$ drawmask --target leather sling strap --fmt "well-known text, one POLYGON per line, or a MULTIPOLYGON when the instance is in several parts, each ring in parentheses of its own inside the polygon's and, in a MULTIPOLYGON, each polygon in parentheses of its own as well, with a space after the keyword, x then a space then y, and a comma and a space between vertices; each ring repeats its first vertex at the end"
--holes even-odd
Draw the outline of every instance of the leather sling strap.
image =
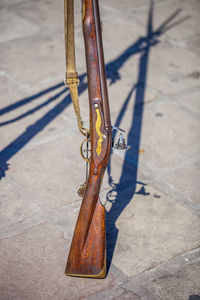
POLYGON ((73 104, 80 132, 84 135, 88 135, 89 131, 85 128, 84 128, 82 119, 80 114, 80 110, 78 92, 78 83, 79 85, 78 73, 76 72, 75 55, 74 31, 74 0, 65 0, 64 4, 65 8, 65 44, 66 66, 66 70, 67 70, 66 74, 65 85, 69 88, 71 97, 73 104))

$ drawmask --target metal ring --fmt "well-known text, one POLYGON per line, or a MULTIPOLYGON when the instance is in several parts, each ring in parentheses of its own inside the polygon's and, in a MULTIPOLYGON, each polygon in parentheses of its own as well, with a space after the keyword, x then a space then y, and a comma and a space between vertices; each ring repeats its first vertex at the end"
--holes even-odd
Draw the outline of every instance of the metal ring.
POLYGON ((84 160, 89 163, 90 162, 90 158, 86 158, 83 153, 83 146, 84 142, 88 142, 88 139, 84 139, 80 146, 80 152, 81 156, 83 159, 84 160))

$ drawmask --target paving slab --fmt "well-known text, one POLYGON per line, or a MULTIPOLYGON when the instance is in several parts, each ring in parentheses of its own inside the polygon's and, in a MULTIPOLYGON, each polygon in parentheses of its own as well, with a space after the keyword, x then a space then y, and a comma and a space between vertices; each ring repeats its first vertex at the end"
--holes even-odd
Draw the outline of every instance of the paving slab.
POLYGON ((14 103, 19 99, 23 99, 25 95, 23 91, 22 91, 18 88, 18 84, 9 77, 4 71, 0 71, 0 78, 1 100, 0 112, 1 116, 1 121, 2 123, 3 114, 5 111, 5 109, 3 113, 2 109, 14 103))
MULTIPOLYGON (((151 102, 144 105, 144 106, 142 115, 140 106, 134 106, 135 94, 133 94, 130 100, 130 109, 127 109, 121 113, 121 122, 117 125, 127 131, 125 135, 128 139, 127 143, 132 147, 126 154, 126 163, 136 164, 138 159, 138 147, 144 150, 143 154, 139 156, 139 163, 153 172, 155 177, 158 177, 172 171, 177 166, 185 163, 189 160, 196 157, 198 158, 200 147, 198 140, 199 117, 181 107, 175 102, 162 100, 162 97, 158 97, 157 100, 151 102), (142 129, 140 125, 143 121, 142 129), (160 131, 160 127, 162 127, 162 131, 160 131)), ((125 157, 125 153, 118 151, 117 154, 124 158, 125 157)), ((119 117, 119 113, 114 115, 113 121, 119 117)))
MULTIPOLYGON (((113 0, 109 1, 109 3, 105 0, 102 1, 105 7, 110 11, 116 14, 120 15, 120 17, 134 19, 133 14, 140 11, 146 11, 149 9, 150 3, 148 0, 137 0, 133 2, 130 0, 126 0, 125 2, 121 2, 121 1, 116 2, 113 0)), ((173 1, 169 0, 164 0, 160 1, 155 0, 154 3, 155 6, 162 6, 169 5, 167 4, 173 1)), ((175 2, 179 2, 181 1, 177 1, 175 2)))
POLYGON ((18 15, 31 22, 38 25, 43 30, 55 32, 63 29, 63 11, 64 5, 62 0, 56 1, 51 1, 46 1, 41 2, 35 1, 23 1, 16 6, 10 8, 12 12, 12 10, 18 15))
POLYGON ((27 0, 2 0, 1 3, 1 9, 4 8, 8 8, 6 7, 11 8, 9 7, 14 6, 22 2, 24 2, 27 0))
POLYGON ((192 85, 198 84, 199 80, 190 75, 198 71, 197 63, 199 59, 197 55, 191 52, 186 49, 178 47, 172 47, 164 43, 152 49, 149 62, 149 72, 148 81, 151 86, 155 87, 159 79, 159 89, 163 94, 168 95, 169 91, 175 93, 182 90, 184 88, 188 88, 192 85))
MULTIPOLYGON (((31 144, 29 144, 29 150, 23 150, 18 152, 17 156, 13 156, 13 159, 9 159, 9 170, 13 182, 15 182, 25 189, 29 194, 33 193, 36 202, 39 203, 43 198, 42 202, 51 207, 55 207, 65 203, 69 203, 74 201, 74 197, 79 198, 77 194, 77 190, 84 181, 85 179, 85 165, 78 154, 79 148, 79 143, 71 143, 71 141, 77 139, 77 136, 71 134, 67 133, 61 135, 62 138, 57 139, 57 135, 54 136, 50 135, 45 142, 47 143, 42 142, 37 146, 33 143, 33 148, 30 149, 31 144), (77 152, 77 156, 76 160, 73 160, 74 166, 71 165, 72 162, 70 157, 72 157, 70 153, 74 153, 77 152), (77 177, 77 163, 79 161, 82 174, 78 172, 79 175, 77 177), (61 151, 69 153, 65 158, 61 151), (69 147, 70 143, 74 146, 69 147), (52 138, 51 142, 48 140, 52 138), (55 144, 55 138, 57 141, 55 144), (52 151, 49 151, 50 147, 52 151), (40 177, 40 180, 36 179, 40 177)), ((14 155, 13 151, 17 151, 18 149, 18 145, 11 147, 10 152, 14 155)), ((6 181, 6 177, 2 184, 3 186, 6 181)), ((8 194, 5 189, 4 193, 8 194)))
MULTIPOLYGON (((195 36, 194 29, 195 28, 195 32, 199 32, 199 18, 200 8, 199 4, 194 1, 189 1, 155 1, 155 5, 153 7, 153 26, 155 30, 160 29, 166 31, 162 38, 167 39, 168 43, 169 42, 175 45, 179 45, 184 47, 186 46, 185 41, 190 38, 195 36)), ((134 19, 139 24, 144 26, 145 15, 148 13, 149 7, 149 2, 144 9, 137 12, 134 19)))
POLYGON ((200 168, 200 162, 198 161, 191 164, 189 165, 167 174, 163 176, 163 179, 173 185, 183 193, 188 196, 191 200, 193 202, 199 205, 200 205, 200 196, 198 190, 199 192, 199 182, 200 176, 199 172, 200 168))
POLYGON ((64 271, 68 252, 70 246, 69 241, 64 239, 60 231, 52 225, 47 223, 47 224, 40 225, 22 234, 9 239, 1 240, 1 247, 2 251, 1 260, 1 294, 0 299, 47 299, 51 298, 56 299, 82 299, 101 290, 111 288, 117 283, 110 273, 105 280, 93 280, 89 279, 68 277, 64 275, 64 271))
POLYGON ((114 239, 117 239, 112 262, 127 275, 132 276, 150 268, 154 267, 174 257, 191 249, 198 247, 200 235, 199 236, 200 225, 198 216, 190 212, 181 205, 176 203, 169 198, 149 186, 145 186, 145 194, 142 190, 136 191, 133 201, 131 201, 134 192, 132 187, 123 191, 123 184, 120 191, 120 187, 115 191, 116 195, 111 208, 109 206, 107 215, 108 223, 108 248, 112 246, 114 239))
POLYGON ((88 300, 93 300, 98 299, 96 300, 107 299, 123 300, 127 299, 128 300, 140 300, 141 298, 136 294, 131 291, 127 291, 120 287, 116 288, 111 288, 105 291, 106 292, 101 292, 87 298, 84 298, 88 300))
POLYGON ((0 24, 2 32, 0 38, 0 42, 3 42, 8 41, 14 39, 20 38, 35 34, 39 31, 39 27, 35 24, 29 22, 25 19, 22 18, 11 12, 5 11, 1 11, 0 14, 0 24), (13 32, 13 26, 15 26, 15 30, 13 32), (9 24, 9 26, 7 26, 7 21, 9 24))
POLYGON ((193 114, 186 111, 174 102, 157 101, 152 103, 145 107, 144 114, 144 119, 142 131, 141 147, 148 150, 141 157, 142 162, 149 166, 156 173, 156 176, 159 176, 159 171, 169 170, 184 161, 199 154, 200 146, 198 139, 199 118, 194 118, 193 114), (152 150, 151 160, 148 156, 152 150), (162 126, 162 132, 158 129, 162 126))
POLYGON ((22 84, 26 84, 30 85, 35 84, 40 81, 46 78, 48 73, 51 73, 51 76, 55 76, 59 74, 64 74, 65 70, 64 69, 65 66, 64 61, 64 38, 57 35, 56 40, 49 34, 44 32, 37 35, 30 35, 25 38, 17 39, 16 41, 12 40, 10 42, 1 44, 0 47, 3 59, 1 63, 1 69, 7 73, 15 80, 22 84), (51 57, 54 64, 51 63, 51 57), (6 62, 9 61, 9 64, 6 62))
POLYGON ((198 55, 200 55, 199 47, 200 43, 199 37, 198 36, 194 36, 196 37, 191 38, 186 41, 186 45, 187 49, 188 49, 193 52, 197 54, 198 55))
POLYGON ((56 119, 56 116, 60 116, 60 113, 64 110, 70 105, 71 101, 64 87, 60 87, 57 91, 52 92, 42 95, 35 94, 28 97, 22 97, 8 103, 4 106, 2 106, 1 113, 2 114, 0 123, 2 135, 1 136, 1 150, 11 142, 14 142, 20 136, 24 134, 28 139, 28 135, 34 134, 34 132, 39 132, 43 129, 50 125, 46 131, 49 131, 49 128, 59 128, 64 121, 61 117, 56 119), (51 125, 55 121, 57 125, 51 125), (4 130, 6 127, 8 130, 4 130))
MULTIPOLYGON (((200 113, 200 104, 199 100, 200 96, 200 92, 198 88, 196 90, 195 86, 190 90, 189 88, 188 92, 186 89, 182 96, 178 95, 174 95, 174 98, 173 95, 169 96, 169 100, 170 98, 173 102, 174 100, 189 110, 194 112, 194 113, 199 115, 200 113)), ((199 76, 198 73, 191 73, 190 76, 195 78, 196 75, 196 79, 199 76)))
POLYGON ((1 190, 1 208, 0 219, 1 223, 0 230, 0 237, 3 238, 14 235, 19 233, 19 229, 24 230, 37 224, 42 222, 44 217, 42 211, 35 201, 34 197, 28 192, 26 193, 23 188, 23 187, 16 183, 14 180, 10 179, 5 181, 6 180, 0 182, 1 190), (7 196, 9 193, 9 197, 7 196))
POLYGON ((177 300, 190 300, 194 299, 198 300, 200 296, 200 285, 199 287, 200 275, 199 267, 200 259, 199 247, 198 249, 184 254, 174 258, 174 259, 163 264, 155 268, 140 274, 130 279, 128 282, 121 286, 127 290, 131 290, 139 294, 143 299, 160 300, 176 299, 177 300))

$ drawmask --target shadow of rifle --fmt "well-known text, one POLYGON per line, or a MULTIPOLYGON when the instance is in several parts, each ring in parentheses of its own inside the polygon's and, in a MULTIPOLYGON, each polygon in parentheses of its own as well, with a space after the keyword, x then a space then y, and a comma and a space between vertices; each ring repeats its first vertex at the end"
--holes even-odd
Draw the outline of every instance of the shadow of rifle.
MULTIPOLYGON (((137 194, 148 195, 145 190, 145 183, 137 181, 138 166, 139 160, 139 151, 141 135, 142 123, 144 106, 145 92, 147 81, 148 62, 151 48, 155 46, 160 42, 158 37, 168 30, 189 18, 185 17, 170 25, 169 23, 180 13, 180 9, 176 10, 157 30, 153 31, 153 16, 154 4, 151 0, 148 16, 147 27, 147 33, 145 37, 141 37, 124 52, 121 57, 109 64, 109 68, 115 70, 116 77, 111 80, 111 84, 120 77, 116 70, 122 66, 126 59, 133 55, 140 52, 138 75, 137 83, 134 84, 130 90, 128 95, 123 104, 115 124, 114 125, 115 127, 119 127, 124 116, 129 103, 134 102, 132 122, 128 133, 127 144, 132 147, 130 150, 126 151, 123 163, 120 179, 118 183, 114 183, 111 174, 111 165, 112 155, 107 168, 109 184, 111 188, 107 194, 107 201, 111 203, 111 209, 106 213, 107 243, 107 265, 109 270, 113 255, 118 235, 118 229, 115 224, 121 213, 130 202, 136 192, 136 186, 138 183, 141 187, 137 194)), ((116 130, 113 134, 115 139, 116 130)))
MULTIPOLYGON (((0 152, 0 179, 6 175, 5 173, 9 168, 8 161, 16 154, 27 144, 52 121, 66 109, 71 103, 71 98, 69 92, 58 104, 43 116, 31 125, 20 135, 2 150, 0 152)), ((0 110, 0 115, 2 115, 19 108, 51 92, 58 89, 64 85, 62 82, 49 88, 34 95, 18 101, 0 110)), ((0 123, 0 127, 16 122, 32 114, 46 106, 51 103, 56 101, 59 97, 66 93, 66 87, 47 100, 41 104, 15 118, 5 122, 0 123)), ((80 75, 80 82, 79 93, 81 94, 87 87, 84 81, 86 74, 80 75)))
MULTIPOLYGON (((116 221, 121 213, 131 200, 135 193, 137 183, 141 185, 140 194, 146 195, 145 188, 145 184, 137 181, 138 160, 138 156, 141 134, 143 111, 145 90, 146 86, 148 61, 150 48, 156 45, 160 40, 156 39, 166 31, 186 20, 188 17, 183 18, 167 27, 167 26, 178 14, 181 10, 178 10, 169 17, 157 30, 153 32, 152 24, 153 14, 153 2, 151 2, 149 13, 147 31, 146 37, 141 37, 129 47, 118 57, 107 64, 106 67, 107 78, 110 79, 110 85, 121 79, 119 71, 125 62, 134 55, 140 53, 141 55, 139 64, 138 81, 131 89, 123 104, 117 119, 115 126, 119 127, 124 116, 129 102, 133 100, 133 94, 135 91, 135 101, 132 124, 128 134, 128 144, 133 148, 126 152, 120 179, 118 184, 113 182, 111 175, 111 159, 107 169, 109 177, 109 183, 112 189, 107 193, 107 201, 111 202, 112 206, 109 212, 107 212, 107 258, 108 270, 112 259, 114 250, 118 234, 118 230, 115 225, 116 221), (123 198, 123 192, 128 186, 131 187, 126 195, 126 199, 123 198), (113 192, 117 193, 114 202, 111 198, 113 192), (130 171, 126 166, 132 164, 132 168, 130 171)), ((3 149, 0 152, 0 179, 6 176, 6 172, 9 168, 8 161, 15 155, 52 121, 58 116, 71 104, 71 99, 67 89, 65 87, 43 103, 13 119, 0 123, 0 127, 10 124, 15 123, 20 120, 31 115, 45 106, 53 102, 57 101, 60 96, 65 96, 62 100, 35 122, 31 125, 15 139, 3 149), (67 91, 68 95, 64 95, 67 91)), ((0 110, 0 115, 5 114, 21 107, 45 95, 62 87, 63 83, 61 82, 45 90, 5 107, 0 110)), ((87 89, 87 84, 83 82, 86 77, 86 72, 79 77, 80 81, 79 88, 79 95, 87 89)))

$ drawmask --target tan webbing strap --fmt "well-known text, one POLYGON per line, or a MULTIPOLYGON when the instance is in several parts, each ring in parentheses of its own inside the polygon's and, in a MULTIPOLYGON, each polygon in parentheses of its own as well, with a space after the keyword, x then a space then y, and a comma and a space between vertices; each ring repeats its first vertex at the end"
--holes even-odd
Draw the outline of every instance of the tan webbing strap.
POLYGON ((75 53, 74 32, 74 0, 65 0, 65 43, 66 65, 66 71, 67 69, 65 83, 68 88, 69 88, 71 97, 76 115, 78 123, 79 129, 83 135, 88 135, 89 131, 85 128, 84 128, 82 119, 80 114, 80 110, 78 92, 78 83, 79 85, 78 73, 76 72, 75 57, 75 53))

